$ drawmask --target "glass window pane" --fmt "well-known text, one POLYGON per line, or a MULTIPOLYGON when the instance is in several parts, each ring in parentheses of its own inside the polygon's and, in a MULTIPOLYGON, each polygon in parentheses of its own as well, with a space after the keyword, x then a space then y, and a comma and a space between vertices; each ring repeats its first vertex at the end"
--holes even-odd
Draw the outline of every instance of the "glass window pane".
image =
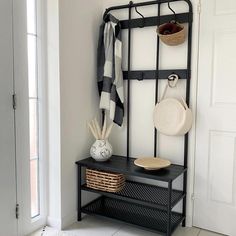
POLYGON ((28 79, 29 93, 29 97, 37 97, 37 45, 36 41, 37 39, 36 37, 32 35, 28 35, 28 79))
POLYGON ((30 172, 31 194, 31 216, 32 218, 38 216, 39 214, 39 193, 38 182, 39 184, 38 175, 38 159, 35 159, 30 161, 30 172))
POLYGON ((29 102, 29 113, 30 131, 30 159, 32 159, 38 156, 38 114, 37 103, 37 99, 30 99, 29 102))
POLYGON ((40 214, 40 207, 39 198, 40 194, 39 183, 39 152, 38 148, 39 136, 38 128, 39 130, 38 107, 38 73, 37 69, 38 65, 37 50, 37 11, 36 7, 37 3, 37 0, 27 0, 27 15, 28 49, 28 76, 29 108, 29 112, 30 144, 30 156, 29 160, 30 166, 30 172, 31 204, 31 216, 32 218, 40 214))
POLYGON ((35 34, 36 34, 36 1, 34 0, 27 0, 27 29, 28 33, 35 34))

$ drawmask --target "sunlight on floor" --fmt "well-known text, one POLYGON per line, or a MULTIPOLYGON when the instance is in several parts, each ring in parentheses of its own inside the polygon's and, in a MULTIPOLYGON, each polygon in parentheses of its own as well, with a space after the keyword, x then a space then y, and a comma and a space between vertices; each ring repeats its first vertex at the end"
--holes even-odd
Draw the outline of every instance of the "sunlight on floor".
MULTIPOLYGON (((143 230, 134 226, 132 226, 115 221, 110 221, 112 220, 106 219, 98 218, 90 216, 85 216, 81 222, 77 222, 72 225, 67 229, 61 232, 53 228, 47 227, 43 230, 40 230, 30 235, 31 236, 91 236, 89 235, 96 236, 153 236, 158 236, 156 233, 143 230)), ((179 227, 172 236, 220 236, 214 233, 196 228, 185 228, 179 227)))

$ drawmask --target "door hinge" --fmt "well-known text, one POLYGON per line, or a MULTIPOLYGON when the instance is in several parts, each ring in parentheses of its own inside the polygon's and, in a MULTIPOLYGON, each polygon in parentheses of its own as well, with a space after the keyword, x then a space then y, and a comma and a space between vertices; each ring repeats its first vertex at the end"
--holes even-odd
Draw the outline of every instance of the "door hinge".
POLYGON ((19 219, 19 204, 16 204, 16 210, 15 208, 16 214, 16 219, 19 219))
POLYGON ((201 2, 199 1, 197 8, 198 14, 201 14, 201 2))
POLYGON ((12 96, 12 105, 14 110, 16 110, 16 96, 15 92, 12 96))

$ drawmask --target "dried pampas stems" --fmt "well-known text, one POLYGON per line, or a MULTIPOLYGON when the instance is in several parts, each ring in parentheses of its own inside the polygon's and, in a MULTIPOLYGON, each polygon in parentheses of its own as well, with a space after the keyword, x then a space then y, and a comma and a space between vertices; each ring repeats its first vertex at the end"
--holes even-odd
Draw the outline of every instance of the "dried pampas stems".
POLYGON ((107 119, 105 115, 104 122, 102 132, 102 139, 105 139, 106 129, 106 127, 107 119))
POLYGON ((96 118, 94 119, 90 122, 88 122, 88 126, 95 139, 100 140, 108 139, 109 136, 111 132, 113 125, 113 121, 108 127, 107 124, 107 118, 105 114, 105 116, 103 125, 102 129, 100 126, 96 118))
POLYGON ((111 132, 113 125, 113 124, 112 122, 106 131, 105 138, 105 139, 109 139, 108 138, 111 132))

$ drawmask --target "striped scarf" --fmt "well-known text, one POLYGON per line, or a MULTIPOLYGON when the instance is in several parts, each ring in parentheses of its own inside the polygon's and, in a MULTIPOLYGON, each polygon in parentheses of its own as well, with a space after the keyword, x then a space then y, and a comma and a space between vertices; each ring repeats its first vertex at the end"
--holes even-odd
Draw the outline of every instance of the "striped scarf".
POLYGON ((100 109, 104 109, 109 111, 110 119, 115 123, 121 126, 123 122, 124 112, 124 99, 123 78, 123 74, 121 66, 122 62, 122 51, 121 32, 121 28, 120 23, 115 17, 110 14, 106 15, 106 22, 103 22, 100 28, 98 48, 97 69, 97 77, 98 87, 100 98, 100 109))

